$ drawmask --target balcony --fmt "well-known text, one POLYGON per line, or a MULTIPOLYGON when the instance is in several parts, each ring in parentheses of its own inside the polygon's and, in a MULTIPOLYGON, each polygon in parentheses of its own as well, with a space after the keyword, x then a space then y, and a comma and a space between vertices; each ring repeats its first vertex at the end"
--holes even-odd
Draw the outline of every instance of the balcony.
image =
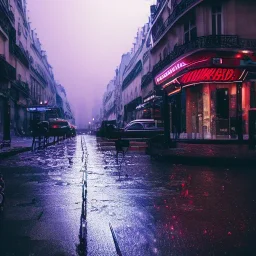
POLYGON ((13 82, 12 83, 12 87, 23 93, 26 97, 29 97, 29 92, 30 92, 28 84, 22 81, 18 80, 17 80, 13 82))
POLYGON ((25 66, 28 68, 29 68, 29 57, 26 51, 21 47, 17 45, 15 45, 15 47, 14 51, 15 55, 24 65, 25 66))
POLYGON ((30 68, 37 76, 40 81, 42 82, 44 87, 48 86, 47 85, 47 81, 46 80, 40 73, 36 68, 31 65, 30 68))
POLYGON ((174 9, 172 13, 169 16, 164 22, 162 25, 153 36, 153 39, 154 43, 158 41, 170 28, 182 15, 194 6, 198 4, 204 0, 182 0, 174 9))
POLYGON ((166 0, 159 0, 161 1, 157 1, 159 2, 157 6, 156 5, 156 10, 153 15, 152 19, 152 23, 153 23, 163 7, 166 2, 166 0))
POLYGON ((2 0, 0 0, 0 9, 11 22, 14 23, 15 21, 14 13, 10 10, 8 3, 8 1, 2 0))
POLYGON ((7 62, 4 55, 0 54, 0 80, 7 80, 7 81, 16 79, 16 69, 11 65, 7 62))
POLYGON ((138 61, 133 69, 124 80, 122 86, 122 90, 125 90, 128 86, 137 76, 142 70, 142 62, 140 61, 138 61))
POLYGON ((151 83, 153 79, 152 74, 153 73, 149 72, 147 74, 142 77, 141 82, 141 89, 145 88, 146 87, 151 83))
POLYGON ((187 53, 195 51, 201 49, 237 49, 252 50, 256 50, 256 39, 243 39, 238 36, 234 35, 219 35, 215 36, 212 35, 208 36, 199 37, 195 40, 185 44, 178 46, 174 47, 173 51, 169 54, 163 60, 158 62, 153 68, 153 72, 154 76, 157 74, 168 65, 181 56, 187 53))

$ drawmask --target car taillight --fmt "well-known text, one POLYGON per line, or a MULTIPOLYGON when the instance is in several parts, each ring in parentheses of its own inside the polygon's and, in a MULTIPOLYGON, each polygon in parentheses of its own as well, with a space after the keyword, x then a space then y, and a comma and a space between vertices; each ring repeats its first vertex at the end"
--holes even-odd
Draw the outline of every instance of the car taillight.
POLYGON ((58 125, 53 125, 52 128, 58 128, 58 125))

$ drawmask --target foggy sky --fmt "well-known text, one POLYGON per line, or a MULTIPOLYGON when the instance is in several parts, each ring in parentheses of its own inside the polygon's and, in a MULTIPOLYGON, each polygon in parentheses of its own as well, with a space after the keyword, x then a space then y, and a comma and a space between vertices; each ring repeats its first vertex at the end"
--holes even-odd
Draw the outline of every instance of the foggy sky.
POLYGON ((101 99, 107 84, 114 76, 116 68, 119 64, 123 53, 130 51, 138 28, 148 21, 148 17, 150 12, 150 5, 153 0, 27 0, 28 5, 27 7, 32 29, 36 28, 36 31, 42 44, 42 48, 46 50, 49 62, 53 67, 56 81, 62 84, 66 89, 68 98, 75 113, 77 126, 85 126, 91 118, 91 110, 95 102, 101 99))

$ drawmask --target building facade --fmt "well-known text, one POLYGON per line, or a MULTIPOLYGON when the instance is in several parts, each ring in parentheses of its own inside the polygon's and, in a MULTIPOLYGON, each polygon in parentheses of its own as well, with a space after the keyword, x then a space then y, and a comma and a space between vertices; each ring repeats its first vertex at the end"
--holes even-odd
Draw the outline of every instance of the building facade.
POLYGON ((116 77, 115 77, 108 83, 106 92, 104 93, 103 100, 103 119, 106 120, 116 120, 116 108, 115 97, 116 81, 115 83, 116 77))
POLYGON ((53 73, 52 68, 48 62, 46 52, 43 51, 38 37, 35 31, 31 29, 31 25, 28 20, 25 0, 2 0, 0 3, 0 137, 10 141, 10 134, 21 135, 28 133, 29 129, 29 121, 31 116, 27 111, 28 106, 47 104, 56 107, 56 84, 53 73))
POLYGON ((72 124, 75 124, 75 120, 74 115, 70 106, 65 89, 61 84, 57 84, 56 87, 56 105, 58 108, 60 112, 59 116, 64 119, 68 121, 72 124))
POLYGON ((137 107, 142 104, 142 99, 141 88, 142 76, 147 72, 146 68, 144 72, 143 55, 149 50, 150 46, 150 40, 149 36, 150 26, 150 22, 144 25, 143 27, 139 29, 136 37, 135 38, 134 46, 131 51, 131 59, 124 71, 123 77, 122 88, 122 99, 124 111, 123 118, 123 122, 126 123, 137 118, 139 114, 137 107))
POLYGON ((171 132, 177 131, 187 138, 235 138, 242 139, 248 135, 248 110, 255 107, 255 102, 256 91, 255 84, 256 60, 255 56, 256 48, 256 31, 249 24, 254 24, 256 20, 255 14, 256 8, 256 2, 252 0, 243 1, 239 0, 212 1, 204 0, 174 0, 170 1, 159 1, 158 7, 153 7, 151 60, 153 66, 152 73, 155 86, 161 88, 169 96, 170 114, 170 122, 171 132))
POLYGON ((118 126, 121 126, 123 121, 124 111, 123 101, 122 94, 122 85, 124 78, 124 72, 131 59, 131 54, 129 53, 127 53, 122 55, 120 64, 116 72, 116 81, 115 79, 116 84, 115 89, 116 87, 115 93, 116 111, 117 122, 118 126))

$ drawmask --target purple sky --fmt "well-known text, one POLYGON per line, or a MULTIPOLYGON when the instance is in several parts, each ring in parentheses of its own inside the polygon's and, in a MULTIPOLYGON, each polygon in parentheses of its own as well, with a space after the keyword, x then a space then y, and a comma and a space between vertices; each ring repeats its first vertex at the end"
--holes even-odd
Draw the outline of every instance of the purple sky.
POLYGON ((91 117, 91 109, 96 101, 100 100, 107 84, 113 77, 115 73, 115 69, 120 63, 121 55, 131 49, 138 27, 147 22, 150 11, 149 7, 153 0, 27 0, 30 20, 32 23, 32 29, 36 28, 36 31, 42 44, 42 48, 47 52, 48 59, 53 68, 56 80, 64 86, 67 92, 69 100, 76 114, 77 125, 80 126, 86 125, 91 117))

